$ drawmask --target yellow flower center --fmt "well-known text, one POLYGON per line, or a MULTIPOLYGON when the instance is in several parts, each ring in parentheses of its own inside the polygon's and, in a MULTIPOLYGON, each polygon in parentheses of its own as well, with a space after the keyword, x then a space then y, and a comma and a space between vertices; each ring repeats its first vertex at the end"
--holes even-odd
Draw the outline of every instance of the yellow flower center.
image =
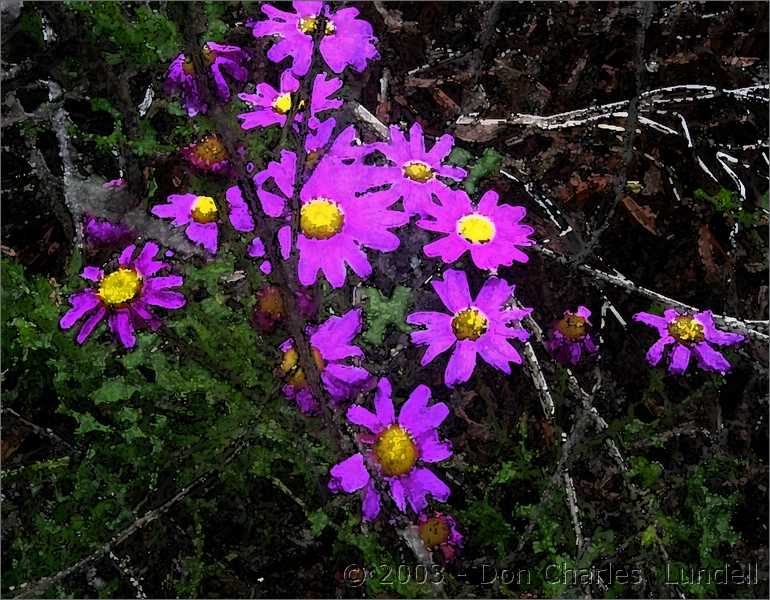
POLYGON ((195 146, 194 152, 197 158, 210 164, 213 164, 221 161, 227 158, 227 152, 217 135, 210 135, 205 138, 195 146))
POLYGON ((184 72, 189 75, 193 75, 195 71, 194 66, 192 60, 188 57, 187 56, 184 60, 182 67, 184 72))
POLYGON ((289 113, 292 107, 292 98, 290 93, 285 93, 278 96, 272 103, 272 107, 275 112, 279 114, 285 114, 289 113))
POLYGON ((400 476, 410 471, 416 462, 418 457, 417 448, 410 435, 406 430, 397 425, 393 425, 381 432, 374 446, 374 452, 384 474, 388 476, 400 476))
POLYGON ((556 327, 563 335, 573 341, 581 339, 587 334, 588 326, 585 318, 574 314, 567 314, 557 322, 556 327))
POLYGON ((434 172, 432 168, 424 162, 418 161, 412 161, 405 164, 403 169, 404 171, 404 176, 414 181, 421 183, 425 183, 434 177, 434 172))
POLYGON ((334 202, 325 198, 318 198, 306 203, 302 205, 300 213, 300 228, 305 236, 312 239, 329 239, 341 231, 344 223, 344 214, 338 205, 334 202))
POLYGON ((453 318, 451 324, 453 332, 458 340, 466 340, 464 339, 476 340, 486 332, 488 328, 488 319, 481 311, 475 308, 468 308, 457 313, 453 318))
POLYGON ((473 244, 482 244, 487 243, 493 239, 495 235, 495 225, 490 219, 482 215, 473 213, 475 214, 469 214, 459 219, 457 223, 457 231, 460 236, 467 241, 473 244))
MULTIPOLYGON (((315 15, 300 18, 298 25, 298 29, 303 33, 309 35, 314 34, 316 30, 318 17, 315 15)), ((336 28, 332 20, 326 19, 324 35, 332 35, 336 32, 336 28)))
POLYGON ((282 298, 279 289, 274 286, 268 286, 260 293, 258 301, 259 309, 263 312, 276 319, 282 318, 284 314, 284 307, 282 298))
POLYGON ((419 526, 419 534, 424 543, 427 548, 432 548, 440 545, 448 541, 450 534, 450 529, 446 520, 438 516, 433 516, 419 526))
POLYGON ((205 44, 201 51, 201 54, 204 60, 209 64, 213 64, 216 58, 215 52, 206 44, 205 44))
POLYGON ((685 344, 694 344, 703 341, 705 337, 703 325, 691 316, 681 316, 676 318, 673 322, 668 325, 668 333, 679 342, 685 344))
POLYGON ((218 212, 216 205, 212 197, 205 196, 198 196, 192 206, 191 211, 191 218, 198 223, 205 224, 216 220, 218 212))
POLYGON ((141 277, 135 270, 121 267, 117 270, 103 277, 99 284, 98 295, 103 303, 110 306, 116 306, 126 304, 137 296, 141 288, 141 277))
MULTIPOLYGON (((303 388, 307 386, 305 375, 299 365, 299 359, 297 350, 292 347, 284 353, 280 368, 285 377, 285 382, 297 388, 303 388)), ((322 371, 325 367, 325 362, 320 352, 316 347, 311 348, 313 359, 319 370, 322 371)))

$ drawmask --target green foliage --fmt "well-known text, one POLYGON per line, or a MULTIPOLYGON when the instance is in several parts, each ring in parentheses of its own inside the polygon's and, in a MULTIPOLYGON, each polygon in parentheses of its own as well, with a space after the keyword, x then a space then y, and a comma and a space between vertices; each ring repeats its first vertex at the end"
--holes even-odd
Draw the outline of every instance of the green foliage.
MULTIPOLYGON (((713 195, 708 194, 702 188, 696 189, 693 193, 694 199, 705 201, 712 205, 716 212, 729 215, 740 223, 745 227, 750 227, 759 224, 763 221, 763 216, 761 211, 752 212, 745 209, 740 196, 737 192, 733 192, 721 186, 717 193, 713 195)), ((767 203, 767 191, 765 197, 764 204, 766 209, 767 203)))
POLYGON ((411 301, 411 290, 403 286, 397 286, 392 293, 391 298, 387 299, 377 288, 365 286, 362 290, 366 305, 364 313, 366 324, 366 329, 362 336, 366 343, 373 346, 378 346, 383 343, 386 330, 389 325, 403 332, 408 332, 412 329, 405 323, 405 315, 411 301))
POLYGON ((470 194, 475 193, 478 187, 478 183, 483 179, 493 177, 498 175, 503 162, 504 157, 493 148, 486 148, 483 154, 478 160, 470 169, 463 185, 465 190, 470 194))

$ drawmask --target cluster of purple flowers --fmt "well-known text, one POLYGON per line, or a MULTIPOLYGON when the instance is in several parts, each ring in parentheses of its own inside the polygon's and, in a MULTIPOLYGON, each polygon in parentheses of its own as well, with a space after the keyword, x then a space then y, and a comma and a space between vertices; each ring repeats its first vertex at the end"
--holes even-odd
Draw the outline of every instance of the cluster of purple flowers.
MULTIPOLYGON (((286 260, 296 248, 298 284, 309 287, 323 277, 333 289, 345 286, 349 269, 362 280, 374 272, 368 252, 393 252, 401 243, 394 230, 411 223, 435 236, 423 248, 424 255, 452 266, 467 253, 471 263, 485 275, 477 293, 473 295, 466 271, 449 268, 430 282, 442 309, 408 314, 407 323, 420 327, 410 334, 413 344, 426 347, 420 362, 424 367, 447 352, 444 382, 449 388, 470 380, 479 356, 492 367, 507 374, 524 360, 515 344, 530 337, 521 324, 533 311, 514 300, 515 287, 497 274, 498 268, 529 261, 523 249, 533 244, 533 227, 523 223, 526 208, 503 203, 496 192, 488 189, 477 202, 456 186, 467 172, 446 162, 455 142, 449 134, 441 135, 428 150, 422 125, 415 123, 407 134, 391 125, 387 142, 361 143, 353 126, 341 128, 332 112, 342 107, 340 76, 347 66, 361 72, 377 54, 371 25, 359 18, 357 8, 335 9, 319 1, 295 1, 293 13, 262 4, 267 20, 248 23, 255 37, 274 36, 267 58, 277 63, 291 58, 276 88, 265 82, 237 95, 253 109, 238 116, 243 130, 276 126, 305 132, 304 153, 287 150, 251 178, 263 215, 276 221, 281 256, 286 260), (314 75, 307 107, 298 94, 311 62, 316 37, 320 55, 331 72, 314 75), (318 158, 308 178, 296 177, 305 154, 318 158), (293 240, 290 198, 299 198, 298 230, 293 240)), ((430 467, 452 457, 451 443, 441 439, 437 430, 450 413, 445 402, 430 404, 431 390, 425 385, 416 386, 396 416, 389 379, 373 377, 361 364, 365 354, 354 342, 363 325, 360 308, 306 328, 313 359, 334 408, 339 409, 373 389, 373 411, 358 403, 346 408, 347 421, 364 429, 357 436, 361 450, 331 468, 330 491, 361 494, 363 518, 373 520, 382 512, 382 495, 387 491, 400 512, 410 508, 417 516, 417 528, 427 548, 440 550, 444 560, 451 560, 463 542, 452 516, 430 510, 429 499, 446 503, 451 491, 430 467)), ((76 339, 82 344, 103 319, 126 349, 136 345, 135 329, 162 326, 150 307, 177 309, 185 305, 181 275, 157 275, 171 265, 155 260, 159 245, 148 241, 135 258, 136 246, 128 245, 112 268, 87 267, 80 276, 94 284, 70 296, 71 309, 60 320, 66 330, 85 318, 76 339)), ((657 328, 660 338, 647 353, 649 364, 656 365, 670 349, 670 373, 683 374, 693 353, 701 369, 725 372, 731 365, 714 347, 740 343, 742 336, 716 330, 709 310, 690 315, 667 309, 663 316, 639 312, 633 319, 657 328)), ((231 186, 219 198, 192 192, 174 195, 150 209, 212 255, 218 252, 221 226, 227 223, 237 232, 252 233, 256 221, 238 186, 231 186)), ((597 352, 587 306, 579 306, 554 322, 544 345, 556 360, 570 366, 597 352)), ((229 81, 246 83, 250 53, 242 48, 208 42, 200 55, 216 83, 216 99, 224 103, 232 97, 229 81)), ((285 394, 306 414, 319 413, 321 399, 314 396, 303 373, 293 339, 280 344, 281 362, 276 371, 285 394)), ((166 86, 170 92, 179 92, 190 117, 206 112, 201 76, 183 53, 169 67, 166 86)), ((227 153, 217 136, 209 136, 181 151, 196 169, 227 176, 230 166, 227 153)), ((90 220, 87 232, 96 239, 123 240, 127 231, 90 220)), ((277 301, 263 294, 266 309, 256 316, 266 332, 282 314, 277 301)), ((273 266, 265 259, 264 241, 255 236, 246 250, 251 257, 263 259, 260 268, 269 275, 273 266)))

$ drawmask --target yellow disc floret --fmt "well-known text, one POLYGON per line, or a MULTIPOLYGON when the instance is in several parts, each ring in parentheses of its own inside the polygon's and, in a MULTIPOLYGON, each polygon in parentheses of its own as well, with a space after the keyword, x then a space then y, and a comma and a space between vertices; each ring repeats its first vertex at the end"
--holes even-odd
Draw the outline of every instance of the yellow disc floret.
POLYGON ((198 196, 191 207, 191 217, 195 222, 205 224, 216 220, 218 212, 216 205, 212 197, 204 196, 198 196))
POLYGON ((103 303, 110 306, 117 306, 125 304, 131 301, 139 294, 141 287, 141 277, 134 269, 124 268, 122 267, 117 270, 110 273, 102 278, 99 284, 98 295, 103 303))
POLYGON ((450 534, 450 529, 448 523, 444 518, 437 516, 432 516, 419 526, 419 534, 426 547, 430 549, 447 542, 450 534))
POLYGON ((185 57, 182 66, 183 71, 188 75, 192 75, 195 71, 194 66, 192 61, 189 57, 185 57))
POLYGON ((195 145, 194 152, 197 158, 209 164, 214 164, 227 158, 227 152, 218 136, 214 135, 210 135, 205 137, 202 141, 195 145))
POLYGON ((668 333, 679 342, 685 344, 693 344, 698 343, 704 340, 704 326, 692 316, 686 315, 675 318, 673 322, 668 325, 668 333))
MULTIPOLYGON (((298 28, 303 34, 312 35, 316 32, 318 18, 315 14, 310 16, 302 17, 298 22, 298 28)), ((332 35, 335 33, 336 29, 333 22, 327 18, 325 25, 324 32, 325 35, 332 35)))
POLYGON ((416 462, 418 457, 417 448, 409 433, 399 425, 393 425, 381 432, 374 446, 374 452, 384 474, 388 476, 401 476, 410 471, 416 462))
POLYGON ((575 341, 583 338, 587 334, 588 326, 586 319, 578 315, 569 313, 557 322, 556 329, 571 341, 575 341))
POLYGON ((495 225, 488 217, 474 213, 466 215, 458 220, 457 225, 457 233, 465 240, 473 244, 482 244, 487 243, 493 239, 495 235, 495 225))
MULTIPOLYGON (((284 353, 280 368, 285 377, 286 383, 298 388, 303 388, 307 386, 305 375, 299 365, 299 358, 297 350, 292 347, 284 353)), ((314 361, 319 370, 322 371, 325 367, 325 362, 319 350, 315 347, 311 348, 314 361)))
POLYGON ((290 93, 285 93, 280 95, 273 101, 272 106, 273 110, 277 113, 281 115, 289 113, 292 107, 292 98, 290 93))
POLYGON ((300 212, 300 229, 305 236, 311 239, 329 239, 340 232, 344 223, 344 214, 338 205, 334 202, 325 198, 317 198, 302 205, 300 212))
POLYGON ((424 162, 418 161, 412 161, 405 164, 403 168, 404 172, 404 176, 414 181, 421 183, 425 183, 434 177, 434 172, 432 168, 424 162))
POLYGON ((456 313, 451 322, 452 329, 455 335, 458 340, 476 340, 486 332, 488 328, 488 319, 481 311, 472 307, 456 313))

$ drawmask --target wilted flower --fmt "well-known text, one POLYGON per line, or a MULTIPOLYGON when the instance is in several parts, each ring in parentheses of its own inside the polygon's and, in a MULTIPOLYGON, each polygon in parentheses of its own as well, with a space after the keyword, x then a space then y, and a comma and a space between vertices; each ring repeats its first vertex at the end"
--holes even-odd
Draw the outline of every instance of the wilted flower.
POLYGON ((426 151, 423 131, 420 123, 413 123, 409 133, 409 141, 397 126, 390 126, 390 142, 370 145, 384 154, 395 166, 381 167, 388 173, 387 182, 391 184, 390 192, 395 196, 394 201, 403 197, 404 210, 411 214, 423 214, 432 203, 432 195, 448 189, 446 185, 439 177, 460 180, 466 176, 466 171, 461 168, 442 164, 451 151, 454 141, 452 135, 446 134, 437 139, 430 151, 426 151))
MULTIPOLYGON (((301 284, 307 286, 314 284, 320 269, 333 288, 341 287, 346 281, 346 263, 361 279, 371 275, 372 267, 363 248, 367 247, 384 252, 394 251, 399 246, 399 238, 388 229, 407 223, 408 214, 387 209, 396 200, 386 191, 366 192, 382 183, 380 169, 358 163, 346 165, 330 151, 318 164, 300 192, 301 203, 297 247, 299 253, 298 277, 301 284)), ((296 154, 282 150, 280 162, 271 162, 266 170, 254 177, 259 199, 266 214, 274 217, 285 216, 287 200, 292 195, 296 168, 296 154), (265 185, 270 178, 282 195, 271 192, 265 185)))
POLYGON ((214 134, 206 135, 201 141, 189 145, 182 150, 181 153, 189 163, 201 171, 208 172, 221 173, 225 171, 229 165, 228 156, 227 152, 218 135, 214 134))
POLYGON ((431 282, 434 289, 451 314, 435 312, 417 312, 406 316, 407 323, 427 327, 411 334, 412 343, 429 346, 420 361, 424 367, 440 354, 454 347, 445 371, 444 382, 450 387, 469 380, 475 368, 477 351, 489 365, 510 374, 509 362, 522 363, 522 358, 515 348, 507 342, 509 338, 527 340, 529 334, 517 323, 531 312, 531 308, 512 308, 505 305, 512 300, 515 287, 496 277, 491 277, 486 280, 474 302, 471 297, 465 272, 456 270, 446 270, 443 281, 435 279, 431 282))
POLYGON ((463 547, 463 538, 457 529, 457 524, 453 516, 436 511, 428 513, 420 513, 418 521, 418 529, 421 540, 427 549, 431 551, 437 549, 441 551, 444 563, 448 563, 453 561, 458 550, 463 547))
MULTIPOLYGON (((201 245, 211 253, 216 253, 218 244, 218 222, 220 218, 220 210, 212 197, 192 194, 183 194, 168 196, 169 203, 154 206, 150 211, 160 218, 173 218, 172 227, 179 227, 186 226, 185 233, 189 239, 201 245)), ((230 209, 228 215, 230 221, 234 229, 243 232, 253 231, 254 227, 253 220, 237 186, 227 189, 226 199, 230 209)))
MULTIPOLYGON (((224 45, 209 41, 205 44, 201 52, 203 60, 210 68, 215 81, 217 99, 223 102, 229 101, 231 94, 229 86, 225 78, 225 73, 241 83, 247 79, 248 71, 243 65, 248 59, 247 53, 238 46, 224 45)), ((203 81, 195 74, 193 62, 182 53, 177 56, 171 64, 167 72, 165 86, 166 93, 170 94, 177 91, 181 94, 188 116, 193 117, 200 113, 206 113, 208 108, 204 103, 202 89, 203 81)))
POLYGON ((383 377, 378 384, 374 399, 375 413, 359 405, 350 406, 346 414, 350 422, 367 428, 370 433, 359 435, 360 441, 370 447, 366 455, 357 453, 334 466, 330 471, 331 477, 328 487, 335 492, 343 491, 347 493, 363 490, 363 516, 366 521, 375 520, 381 509, 381 500, 369 472, 379 473, 389 485, 392 498, 400 511, 405 512, 407 502, 417 514, 427 507, 426 495, 430 494, 437 501, 446 502, 450 494, 450 488, 423 464, 440 462, 452 456, 451 444, 439 440, 437 428, 449 414, 448 406, 442 402, 427 406, 432 394, 426 385, 418 385, 403 405, 397 419, 395 416, 390 382, 383 377))
POLYGON ((550 336, 544 344, 551 354, 561 363, 577 365, 583 352, 595 353, 597 348, 590 334, 591 324, 589 320, 591 312, 587 307, 580 305, 575 312, 567 310, 562 318, 554 323, 550 336))
POLYGON ((90 314, 81 327, 75 341, 81 345, 91 334, 99 323, 107 316, 110 328, 125 348, 132 348, 135 344, 135 329, 147 326, 154 331, 162 324, 150 309, 150 305, 174 310, 184 306, 186 301, 184 295, 169 289, 181 286, 184 280, 178 275, 154 276, 157 272, 170 266, 166 263, 154 260, 159 248, 155 242, 147 242, 137 257, 133 258, 136 246, 132 244, 125 248, 118 259, 118 268, 106 273, 100 267, 88 266, 82 271, 81 277, 96 284, 95 288, 87 288, 71 295, 69 301, 72 307, 60 320, 60 326, 65 330, 70 328, 83 317, 90 314))
POLYGON ((84 221, 84 229, 83 231, 85 244, 91 248, 100 248, 112 246, 117 246, 128 243, 135 238, 137 234, 135 229, 126 224, 120 223, 114 223, 108 220, 95 217, 90 215, 86 215, 84 221))
POLYGON ((473 206, 467 192, 442 187, 434 190, 442 205, 431 202, 422 205, 428 217, 417 221, 418 227, 447 235, 424 246, 424 251, 427 257, 440 257, 445 263, 454 263, 468 250, 474 263, 479 269, 495 269, 502 265, 509 266, 515 261, 527 262, 529 257, 516 246, 529 246, 534 243, 529 237, 534 231, 532 227, 520 223, 526 214, 526 209, 521 206, 498 205, 498 194, 492 190, 487 191, 481 198, 477 206, 473 206))
MULTIPOLYGON (((331 317, 318 327, 308 326, 307 331, 314 360, 321 374, 321 380, 335 405, 352 398, 372 385, 372 377, 365 369, 345 363, 346 359, 363 356, 362 350, 351 343, 353 338, 361 332, 361 309, 354 309, 339 317, 331 317)), ((283 356, 280 368, 280 375, 284 382, 283 391, 286 396, 295 400, 302 412, 311 414, 318 412, 318 401, 309 389, 304 373, 299 365, 299 357, 293 342, 290 338, 280 346, 283 356)))
MULTIPOLYGON (((257 303, 252 314, 253 322, 259 331, 265 333, 272 331, 278 323, 285 318, 285 309, 280 290, 272 285, 267 285, 257 292, 257 303)), ((295 301, 300 315, 306 320, 313 319, 318 311, 317 304, 306 290, 298 290, 295 301)))
POLYGON ((744 336, 716 329, 711 311, 704 311, 693 314, 685 314, 673 309, 666 309, 663 316, 640 311, 632 317, 635 320, 657 328, 660 338, 649 350, 646 356, 649 363, 654 366, 659 363, 667 346, 674 344, 671 354, 668 370, 671 374, 680 375, 686 371, 693 352, 697 360, 698 367, 705 371, 715 371, 725 374, 732 366, 721 353, 713 349, 711 345, 724 346, 735 345, 745 340, 744 336))
POLYGON ((366 67, 367 60, 378 58, 372 26, 367 22, 356 18, 359 12, 356 8, 348 7, 334 11, 325 3, 318 1, 301 1, 295 0, 292 4, 295 12, 282 11, 269 4, 261 4, 261 10, 269 17, 267 21, 247 22, 255 37, 276 36, 279 40, 267 51, 267 57, 274 62, 280 62, 287 57, 292 57, 291 71, 298 76, 304 76, 308 71, 311 63, 313 51, 313 37, 315 33, 319 16, 322 10, 326 18, 324 34, 320 41, 319 50, 322 57, 332 71, 339 74, 349 65, 358 72, 362 72, 366 67))

